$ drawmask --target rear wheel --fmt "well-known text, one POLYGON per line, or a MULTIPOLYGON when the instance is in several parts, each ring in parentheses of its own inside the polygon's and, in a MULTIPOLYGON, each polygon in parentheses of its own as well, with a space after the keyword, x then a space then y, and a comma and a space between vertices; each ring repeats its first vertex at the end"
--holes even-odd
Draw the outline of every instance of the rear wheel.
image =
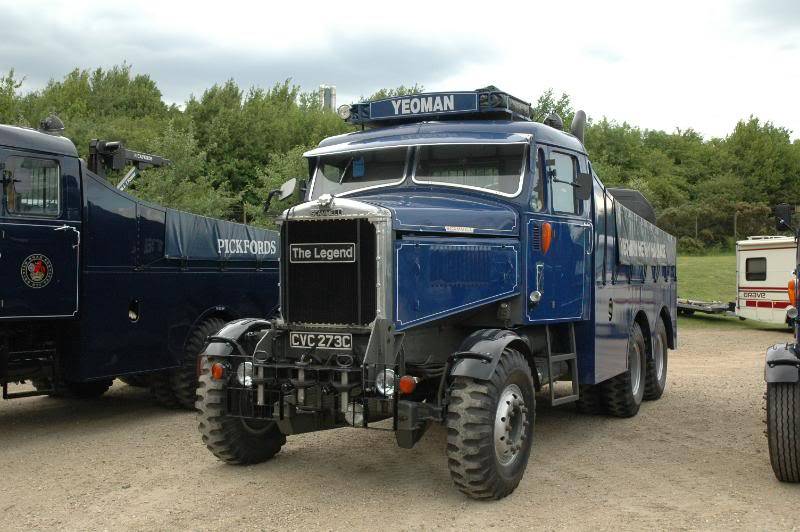
POLYGON ((587 385, 581 384, 579 388, 579 399, 575 402, 576 408, 579 413, 593 415, 602 414, 606 413, 605 405, 602 390, 599 385, 587 385))
POLYGON ((171 374, 171 370, 167 370, 150 373, 150 389, 151 393, 158 404, 164 407, 174 409, 180 408, 181 404, 175 395, 172 384, 171 374))
POLYGON ((199 362, 200 354, 205 345, 207 338, 217 332, 224 326, 225 322, 221 318, 212 317, 202 321, 196 326, 188 338, 184 355, 181 366, 172 370, 170 374, 173 393, 175 398, 182 408, 193 409, 197 398, 196 391, 198 384, 199 362))
POLYGON ((111 386, 113 382, 112 380, 102 380, 100 381, 95 381, 75 383, 71 383, 69 382, 65 384, 68 396, 83 399, 93 399, 102 396, 111 386))
POLYGON ((646 344, 639 324, 634 322, 629 333, 628 350, 628 371, 602 383, 603 394, 608 412, 612 415, 619 417, 631 417, 637 414, 643 398, 645 385, 646 344))
POLYGON ((266 461, 278 453, 286 441, 286 437, 280 431, 273 421, 249 420, 231 417, 226 414, 226 405, 227 385, 225 380, 216 380, 212 378, 210 368, 216 360, 203 357, 201 361, 201 374, 199 378, 197 391, 198 429, 207 448, 219 459, 230 464, 251 464, 266 461))
POLYGON ((451 388, 447 419, 447 453, 451 478, 460 491, 475 499, 499 499, 508 495, 517 487, 525 471, 533 441, 535 414, 535 397, 530 368, 524 357, 516 350, 505 349, 490 381, 480 381, 465 377, 455 377, 451 388))
POLYGON ((665 325, 662 318, 658 318, 655 334, 652 339, 652 357, 647 359, 645 388, 644 397, 645 400, 656 400, 660 398, 665 390, 667 378, 668 346, 668 339, 665 325))
POLYGON ((780 480, 786 482, 800 482, 800 383, 767 383, 767 431, 770 459, 775 476, 780 480))

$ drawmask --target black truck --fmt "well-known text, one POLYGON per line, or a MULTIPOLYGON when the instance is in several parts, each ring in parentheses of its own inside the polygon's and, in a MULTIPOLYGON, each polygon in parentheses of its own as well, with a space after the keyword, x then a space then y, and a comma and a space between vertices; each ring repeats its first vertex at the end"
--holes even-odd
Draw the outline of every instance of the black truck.
POLYGON ((197 356, 208 335, 239 316, 273 314, 278 302, 278 256, 276 232, 186 213, 145 202, 121 191, 141 169, 170 163, 164 158, 127 149, 120 142, 92 141, 88 161, 80 159, 74 143, 59 134, 64 125, 51 117, 38 130, 0 125, 0 172, 2 193, 0 205, 0 380, 4 399, 46 394, 91 397, 102 395, 117 376, 131 384, 150 386, 158 401, 169 406, 193 407, 197 377, 197 356), (106 169, 120 170, 134 166, 117 188, 104 179, 106 169), (15 385, 30 381, 36 389, 15 385))

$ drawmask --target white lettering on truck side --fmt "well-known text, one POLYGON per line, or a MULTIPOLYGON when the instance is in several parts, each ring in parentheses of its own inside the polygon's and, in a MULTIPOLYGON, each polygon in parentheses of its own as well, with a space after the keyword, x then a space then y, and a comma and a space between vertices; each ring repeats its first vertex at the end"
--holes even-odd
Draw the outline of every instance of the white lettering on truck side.
POLYGON ((435 112, 445 112, 455 110, 454 99, 454 95, 445 95, 443 96, 412 97, 393 100, 391 102, 393 106, 395 115, 404 115, 435 112))
POLYGON ((277 245, 275 241, 263 241, 234 239, 218 239, 217 245, 219 254, 223 255, 232 254, 259 254, 257 255, 274 254, 277 250, 277 245))

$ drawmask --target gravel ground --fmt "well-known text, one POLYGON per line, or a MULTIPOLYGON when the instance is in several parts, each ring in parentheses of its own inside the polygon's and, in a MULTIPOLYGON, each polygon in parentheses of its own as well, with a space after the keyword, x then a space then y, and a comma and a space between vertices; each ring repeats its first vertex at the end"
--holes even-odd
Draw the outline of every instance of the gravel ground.
POLYGON ((763 428, 763 359, 766 346, 789 338, 779 331, 701 329, 682 331, 680 351, 670 352, 668 389, 660 401, 645 404, 637 417, 627 420, 577 415, 570 407, 539 408, 535 446, 524 480, 510 497, 493 503, 468 500, 451 486, 444 455, 445 430, 435 426, 413 450, 398 449, 390 432, 344 429, 292 437, 274 461, 250 467, 228 467, 217 461, 200 442, 193 413, 168 411, 152 405, 146 392, 117 383, 102 399, 89 403, 37 397, 0 403, 0 506, 4 529, 220 529, 224 528, 401 529, 433 528, 660 529, 797 528, 796 504, 800 497, 800 485, 779 484, 772 475, 763 428))

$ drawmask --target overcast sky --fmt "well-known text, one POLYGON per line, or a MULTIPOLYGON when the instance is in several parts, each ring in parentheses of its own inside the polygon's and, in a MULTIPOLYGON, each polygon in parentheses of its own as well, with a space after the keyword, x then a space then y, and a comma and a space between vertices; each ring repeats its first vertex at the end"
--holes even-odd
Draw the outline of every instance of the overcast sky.
POLYGON ((693 0, 645 1, 455 2, 413 1, 353 3, 339 0, 314 6, 309 2, 213 2, 206 9, 201 2, 145 2, 0 0, 0 71, 14 70, 26 78, 24 90, 40 89, 50 78, 58 79, 73 68, 107 67, 127 61, 136 72, 147 73, 157 82, 167 102, 181 104, 192 94, 233 77, 241 86, 269 86, 290 77, 307 90, 323 83, 337 85, 339 105, 380 88, 421 82, 427 90, 471 90, 491 83, 525 100, 534 100, 548 87, 569 93, 575 107, 585 109, 592 118, 604 116, 643 127, 668 130, 695 128, 707 137, 728 135, 737 121, 752 114, 793 130, 793 139, 800 136, 800 0, 693 0))

